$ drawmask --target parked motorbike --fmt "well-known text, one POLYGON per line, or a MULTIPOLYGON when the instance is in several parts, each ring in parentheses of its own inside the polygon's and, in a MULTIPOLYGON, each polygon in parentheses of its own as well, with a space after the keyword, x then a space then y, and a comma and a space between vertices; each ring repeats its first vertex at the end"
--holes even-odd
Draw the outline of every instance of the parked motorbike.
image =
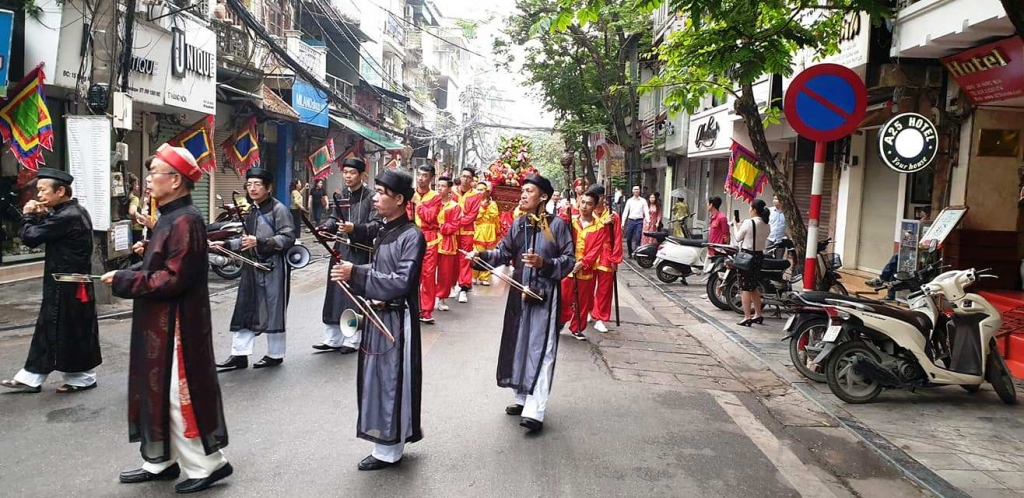
POLYGON ((825 365, 826 378, 831 391, 847 403, 867 403, 878 397, 884 389, 908 389, 955 384, 972 393, 987 381, 1005 404, 1018 403, 1012 377, 996 346, 995 336, 1002 324, 1001 313, 983 297, 964 290, 981 278, 997 278, 983 270, 969 269, 946 271, 908 297, 910 310, 905 310, 876 301, 850 297, 822 300, 831 321, 823 340, 825 348, 815 361, 825 365), (949 306, 950 311, 943 311, 943 302, 949 306))
MULTIPOLYGON (((843 299, 847 295, 835 293, 811 291, 796 294, 793 299, 792 315, 782 329, 788 334, 781 340, 789 340, 789 355, 794 366, 801 375, 816 382, 825 383, 826 377, 823 364, 816 363, 816 359, 824 347, 823 338, 830 324, 830 318, 825 307, 820 304, 828 299, 843 299)), ((941 266, 941 259, 914 272, 898 272, 892 280, 874 288, 875 292, 883 290, 894 292, 903 290, 918 289, 936 275, 941 266)))
MULTIPOLYGON (((803 289, 802 265, 798 264, 790 270, 791 261, 802 261, 797 255, 793 243, 788 239, 784 239, 775 245, 766 248, 766 252, 773 252, 777 249, 783 249, 787 259, 763 259, 761 271, 760 292, 764 307, 772 306, 779 310, 787 308, 793 303, 792 299, 796 292, 803 289)), ((843 265, 839 254, 824 252, 833 240, 828 238, 818 242, 817 257, 820 277, 816 288, 842 295, 849 295, 848 291, 840 281, 842 276, 837 271, 843 265)), ((737 272, 730 268, 722 282, 723 292, 731 309, 737 313, 742 314, 742 303, 737 272)))
MULTIPOLYGON (((648 269, 653 267, 659 247, 671 234, 666 230, 661 230, 657 231, 648 231, 642 232, 643 236, 653 238, 657 242, 650 244, 644 244, 634 250, 633 259, 643 268, 648 269)), ((691 213, 683 218, 669 221, 669 226, 680 222, 684 234, 684 238, 691 238, 689 230, 686 226, 685 220, 692 218, 695 214, 691 213)))
MULTIPOLYGON (((210 268, 220 277, 229 280, 237 279, 241 275, 243 263, 235 259, 230 258, 213 251, 208 251, 208 259, 210 268)), ((220 221, 208 225, 207 230, 207 238, 211 241, 229 241, 242 236, 242 223, 235 221, 220 221)))
POLYGON ((654 265, 658 279, 665 283, 672 283, 681 278, 683 284, 687 286, 686 277, 696 273, 703 273, 707 254, 706 239, 698 239, 669 236, 658 246, 654 265))
POLYGON ((706 291, 709 301, 718 308, 724 310, 732 309, 724 296, 724 288, 721 284, 728 275, 730 269, 727 265, 738 251, 737 247, 725 244, 707 243, 705 247, 714 250, 714 255, 709 251, 705 263, 706 273, 708 277, 706 284, 706 291))

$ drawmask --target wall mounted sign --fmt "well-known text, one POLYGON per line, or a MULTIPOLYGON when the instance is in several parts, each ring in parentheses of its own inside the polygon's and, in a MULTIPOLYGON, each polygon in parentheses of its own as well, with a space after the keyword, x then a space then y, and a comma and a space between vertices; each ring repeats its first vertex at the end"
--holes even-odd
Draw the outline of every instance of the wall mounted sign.
POLYGON ((936 128, 925 116, 915 113, 904 113, 895 116, 885 123, 879 131, 879 151, 881 158, 886 165, 895 171, 906 174, 917 172, 928 166, 934 159, 937 153, 938 145, 938 134, 936 128))
POLYGON ((328 128, 328 112, 327 95, 319 90, 308 82, 296 78, 292 88, 292 106, 298 113, 300 122, 318 126, 324 128, 328 128))
POLYGON ((694 145, 698 148, 713 148, 716 142, 720 127, 713 117, 715 116, 710 116, 707 122, 700 124, 697 130, 694 145))
POLYGON ((1006 39, 971 49, 956 55, 940 59, 943 64, 973 104, 1001 101, 1024 96, 1024 40, 1015 35, 1006 39))
POLYGON ((9 74, 9 61, 11 50, 11 44, 14 15, 12 11, 4 10, 0 10, 0 97, 5 97, 7 93, 7 89, 9 74))

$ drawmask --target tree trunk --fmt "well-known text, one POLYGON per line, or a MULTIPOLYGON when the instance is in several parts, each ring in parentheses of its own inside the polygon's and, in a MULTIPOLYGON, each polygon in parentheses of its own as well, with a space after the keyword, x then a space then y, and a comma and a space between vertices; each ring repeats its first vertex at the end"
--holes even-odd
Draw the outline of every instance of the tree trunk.
POLYGON ((589 133, 585 132, 581 132, 580 143, 580 162, 583 175, 585 175, 588 185, 594 185, 597 181, 593 158, 591 154, 591 150, 589 144, 589 133))
POLYGON ((1018 36, 1024 38, 1024 0, 1000 0, 1003 6, 1008 18, 1014 27, 1018 36))
POLYGON ((750 139, 761 166, 765 168, 771 185, 782 206, 782 211, 786 219, 791 238, 799 255, 804 255, 807 241, 807 229, 792 194, 792 189, 785 172, 778 167, 770 150, 764 131, 763 121, 758 107, 754 99, 752 84, 742 84, 740 98, 735 102, 734 107, 736 111, 743 119, 747 127, 750 139))

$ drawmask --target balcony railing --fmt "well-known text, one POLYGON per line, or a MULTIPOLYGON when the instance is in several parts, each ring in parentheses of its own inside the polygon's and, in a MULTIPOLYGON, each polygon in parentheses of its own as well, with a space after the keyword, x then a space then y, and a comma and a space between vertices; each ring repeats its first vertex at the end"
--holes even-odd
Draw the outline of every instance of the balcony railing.
POLYGON ((255 69, 255 62, 261 59, 261 46, 254 46, 254 40, 246 34, 242 28, 233 24, 229 19, 211 21, 210 27, 216 33, 218 58, 221 62, 225 62, 235 65, 236 69, 249 70, 255 69))
POLYGON ((326 78, 328 84, 336 94, 341 96, 346 101, 351 103, 353 101, 354 89, 353 85, 348 82, 333 75, 327 73, 326 78))
POLYGON ((406 32, 404 23, 394 15, 389 13, 385 18, 384 33, 396 41, 399 45, 404 47, 406 40, 406 32))

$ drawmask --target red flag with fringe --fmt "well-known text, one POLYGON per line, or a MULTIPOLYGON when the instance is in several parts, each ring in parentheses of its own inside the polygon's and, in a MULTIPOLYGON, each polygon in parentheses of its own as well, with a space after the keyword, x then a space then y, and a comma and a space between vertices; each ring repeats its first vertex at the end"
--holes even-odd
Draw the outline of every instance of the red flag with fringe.
POLYGON ((335 160, 335 152, 333 138, 328 138, 323 145, 307 157, 307 162, 313 173, 313 181, 318 181, 330 175, 331 171, 331 166, 335 160))
POLYGON ((166 142, 170 145, 176 147, 183 147, 189 150, 195 158, 199 168, 207 172, 213 171, 216 167, 216 159, 213 141, 214 115, 207 115, 166 142))
POLYGON ((222 147, 225 152, 225 157, 241 176, 252 167, 258 166, 261 162, 258 141, 258 135, 256 130, 257 122, 255 116, 250 116, 244 123, 233 135, 223 142, 222 147))

